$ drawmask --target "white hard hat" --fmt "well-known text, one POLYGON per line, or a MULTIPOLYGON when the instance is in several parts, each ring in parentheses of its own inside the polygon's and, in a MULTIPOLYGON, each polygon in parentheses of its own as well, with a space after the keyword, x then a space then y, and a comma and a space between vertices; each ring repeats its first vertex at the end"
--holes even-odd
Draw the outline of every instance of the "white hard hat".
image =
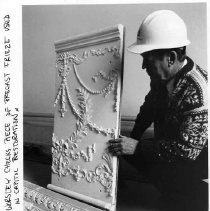
POLYGON ((190 42, 187 37, 187 30, 184 22, 175 12, 168 10, 159 10, 152 13, 145 18, 140 26, 137 36, 137 41, 130 46, 128 48, 129 51, 140 54, 149 51, 157 49, 163 49, 176 48, 186 46, 190 44, 190 42))

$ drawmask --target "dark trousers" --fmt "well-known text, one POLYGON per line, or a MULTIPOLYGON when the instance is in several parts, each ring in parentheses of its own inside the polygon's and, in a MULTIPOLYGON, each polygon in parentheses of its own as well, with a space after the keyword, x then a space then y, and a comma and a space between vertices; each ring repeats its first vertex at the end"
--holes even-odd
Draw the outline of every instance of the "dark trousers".
POLYGON ((153 162, 155 163, 150 163, 144 159, 141 155, 135 156, 127 155, 129 156, 123 156, 123 158, 136 168, 140 174, 144 176, 147 181, 152 184, 161 192, 162 196, 160 200, 160 210, 167 211, 208 211, 208 184, 202 181, 198 174, 199 169, 196 168, 193 162, 181 162, 177 164, 163 163, 153 162))

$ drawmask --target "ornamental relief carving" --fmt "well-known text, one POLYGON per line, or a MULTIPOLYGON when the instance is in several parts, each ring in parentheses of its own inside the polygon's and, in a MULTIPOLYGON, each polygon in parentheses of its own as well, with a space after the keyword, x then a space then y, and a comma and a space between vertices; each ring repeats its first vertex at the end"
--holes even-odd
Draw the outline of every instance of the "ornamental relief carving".
MULTIPOLYGON (((65 140, 63 139, 57 140, 54 134, 53 133, 52 142, 53 145, 52 150, 54 160, 57 160, 61 158, 59 157, 67 157, 68 159, 77 160, 81 158, 86 162, 88 162, 92 161, 93 157, 93 153, 94 155, 96 152, 96 146, 95 144, 91 144, 93 145, 87 147, 86 152, 83 150, 81 150, 77 152, 74 151, 74 149, 78 148, 78 144, 70 142, 67 141, 69 140, 65 140)), ((58 164, 58 162, 54 162, 57 164, 58 164)))
POLYGON ((107 48, 95 50, 91 50, 88 52, 84 52, 82 57, 80 58, 75 55, 76 54, 72 54, 69 52, 65 52, 58 55, 56 63, 59 73, 60 78, 61 76, 61 84, 54 103, 55 107, 60 99, 61 108, 60 109, 61 117, 64 117, 65 112, 67 111, 65 107, 66 101, 66 97, 71 107, 74 114, 78 113, 76 112, 76 108, 71 99, 70 94, 68 87, 67 81, 66 79, 71 69, 71 65, 72 65, 75 75, 79 83, 85 91, 93 95, 97 95, 101 94, 105 97, 111 93, 112 91, 114 95, 114 104, 113 109, 116 113, 118 104, 117 99, 117 90, 118 74, 116 69, 114 70, 110 70, 109 75, 107 75, 102 71, 104 70, 99 70, 98 73, 93 76, 92 77, 93 82, 97 82, 99 78, 109 83, 102 89, 100 90, 93 90, 86 85, 79 76, 76 65, 77 66, 81 64, 85 61, 86 61, 89 56, 103 56, 107 54, 105 53, 113 53, 113 57, 116 59, 119 59, 119 49, 116 47, 109 47, 111 48, 107 48))
POLYGON ((77 208, 60 200, 58 200, 52 197, 45 194, 43 194, 35 190, 25 187, 23 192, 24 196, 24 200, 28 200, 26 201, 24 201, 24 210, 29 211, 42 211, 42 210, 34 206, 34 204, 40 205, 41 206, 48 210, 59 211, 84 211, 84 209, 77 208), (29 201, 33 203, 33 206, 26 202, 29 201))
MULTIPOLYGON (((109 135, 114 138, 115 128, 111 129, 109 128, 105 129, 101 126, 97 126, 96 124, 91 122, 92 114, 91 104, 92 104, 91 100, 89 97, 89 93, 87 93, 85 89, 81 88, 76 89, 79 103, 78 102, 79 111, 73 103, 70 94, 68 87, 66 87, 66 92, 68 97, 68 101, 72 110, 72 111, 75 116, 77 120, 76 125, 76 130, 66 139, 70 142, 74 142, 75 143, 80 142, 83 137, 87 135, 87 131, 88 129, 96 133, 101 134, 105 136, 109 135)), ((56 99, 55 103, 56 105, 59 98, 57 96, 56 99)), ((66 107, 62 106, 61 110, 64 111, 66 107)), ((61 100, 64 101, 66 101, 65 100, 61 100)), ((62 98, 63 99, 63 95, 62 98)))
POLYGON ((43 211, 43 210, 36 207, 35 207, 33 203, 31 203, 24 201, 23 205, 24 207, 24 211, 43 211))
POLYGON ((71 166, 70 157, 69 157, 65 154, 59 153, 55 153, 54 151, 53 155, 52 168, 53 173, 58 174, 60 177, 63 176, 71 175, 73 179, 77 182, 78 182, 84 178, 87 182, 92 183, 98 182, 104 187, 104 191, 109 195, 106 196, 111 196, 112 190, 113 174, 112 163, 112 159, 110 155, 106 152, 105 151, 102 157, 102 159, 106 162, 104 163, 98 164, 95 168, 95 169, 88 170, 78 165, 71 166))
POLYGON ((114 46, 110 47, 106 47, 103 49, 92 49, 88 51, 84 51, 82 57, 78 57, 70 52, 65 52, 58 55, 56 62, 58 65, 58 63, 62 63, 65 59, 68 59, 70 63, 71 62, 77 65, 81 64, 82 63, 91 56, 104 56, 108 53, 112 53, 115 58, 118 59, 120 58, 120 55, 118 47, 114 46))
POLYGON ((102 70, 100 70, 89 79, 94 83, 98 83, 102 79, 106 85, 101 90, 94 90, 87 86, 87 84, 80 77, 78 69, 79 65, 86 61, 91 56, 104 56, 111 53, 115 59, 120 59, 119 49, 116 47, 111 47, 95 50, 85 51, 81 58, 70 52, 65 52, 58 54, 56 64, 61 82, 58 92, 55 99, 54 106, 57 106, 58 102, 60 105, 59 111, 63 119, 67 110, 66 105, 68 105, 76 119, 76 128, 70 136, 65 138, 59 139, 53 133, 52 142, 53 146, 52 147, 52 172, 59 175, 59 177, 70 175, 77 182, 85 180, 89 183, 100 183, 103 187, 108 196, 111 196, 112 191, 113 173, 111 156, 105 151, 102 157, 103 162, 97 165, 94 169, 88 170, 78 165, 73 164, 74 161, 81 159, 85 162, 91 162, 93 159, 96 152, 96 144, 92 144, 85 149, 78 151, 79 145, 83 137, 87 136, 87 132, 89 131, 106 136, 114 137, 116 128, 104 128, 92 122, 93 113, 92 102, 90 96, 93 95, 102 95, 105 99, 112 91, 114 98, 113 111, 116 112, 119 106, 118 97, 118 70, 116 69, 110 68, 108 74, 102 70), (67 79, 71 70, 74 74, 76 79, 80 87, 76 89, 77 105, 73 102, 67 80, 67 79))

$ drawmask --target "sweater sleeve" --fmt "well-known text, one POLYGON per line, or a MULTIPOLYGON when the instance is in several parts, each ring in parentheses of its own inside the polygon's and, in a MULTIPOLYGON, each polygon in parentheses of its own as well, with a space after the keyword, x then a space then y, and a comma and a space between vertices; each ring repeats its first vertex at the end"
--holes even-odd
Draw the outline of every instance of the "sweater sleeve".
POLYGON ((207 105, 206 86, 203 79, 198 75, 196 79, 192 78, 182 81, 182 83, 178 84, 177 93, 178 98, 174 102, 176 109, 174 113, 172 112, 167 118, 165 126, 165 135, 163 139, 157 140, 155 138, 150 142, 140 142, 137 146, 136 153, 141 153, 147 160, 151 160, 151 159, 156 161, 161 160, 165 162, 175 162, 183 160, 189 161, 196 160, 196 159, 204 149, 207 145, 208 137, 207 131, 208 119, 207 105))
POLYGON ((159 145, 158 154, 160 158, 166 160, 170 162, 176 161, 181 159, 184 160, 195 160, 199 155, 205 146, 207 146, 207 138, 208 140, 207 131, 207 111, 203 110, 203 111, 197 113, 193 113, 189 112, 188 114, 184 115, 183 120, 180 125, 179 131, 177 137, 171 140, 160 140, 159 145))
POLYGON ((208 122, 207 111, 203 111, 195 114, 190 113, 184 116, 182 123, 180 125, 179 131, 176 137, 172 138, 159 139, 159 140, 155 139, 155 138, 142 141, 139 142, 136 149, 135 154, 140 154, 148 161, 152 161, 150 160, 156 161, 175 162, 182 160, 195 160, 207 145, 208 138, 207 131, 207 126, 208 122))
POLYGON ((153 115, 153 109, 152 104, 153 106, 153 100, 152 91, 151 91, 146 95, 145 100, 143 104, 140 108, 140 111, 136 118, 134 126, 132 131, 130 137, 136 139, 136 140, 140 140, 142 135, 145 131, 151 124, 152 123, 154 118, 153 115))

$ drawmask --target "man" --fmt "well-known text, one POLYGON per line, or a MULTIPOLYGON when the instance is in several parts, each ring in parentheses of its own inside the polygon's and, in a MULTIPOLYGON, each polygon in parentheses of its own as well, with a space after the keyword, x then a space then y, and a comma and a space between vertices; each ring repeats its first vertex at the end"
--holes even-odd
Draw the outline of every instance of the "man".
POLYGON ((114 140, 109 140, 109 151, 114 155, 119 156, 121 155, 131 163, 155 185, 161 192, 166 201, 168 202, 164 209, 169 211, 174 210, 207 211, 207 183, 203 182, 203 179, 207 179, 207 120, 207 73, 186 56, 186 47, 190 42, 187 37, 187 32, 185 24, 181 18, 174 11, 164 10, 160 10, 152 13, 144 19, 139 29, 136 42, 128 48, 129 51, 139 54, 143 57, 142 69, 146 70, 151 80, 151 89, 146 97, 144 102, 136 119, 134 127, 130 137, 120 137, 114 140), (154 122, 154 138, 147 140, 141 140, 143 132, 154 122))

